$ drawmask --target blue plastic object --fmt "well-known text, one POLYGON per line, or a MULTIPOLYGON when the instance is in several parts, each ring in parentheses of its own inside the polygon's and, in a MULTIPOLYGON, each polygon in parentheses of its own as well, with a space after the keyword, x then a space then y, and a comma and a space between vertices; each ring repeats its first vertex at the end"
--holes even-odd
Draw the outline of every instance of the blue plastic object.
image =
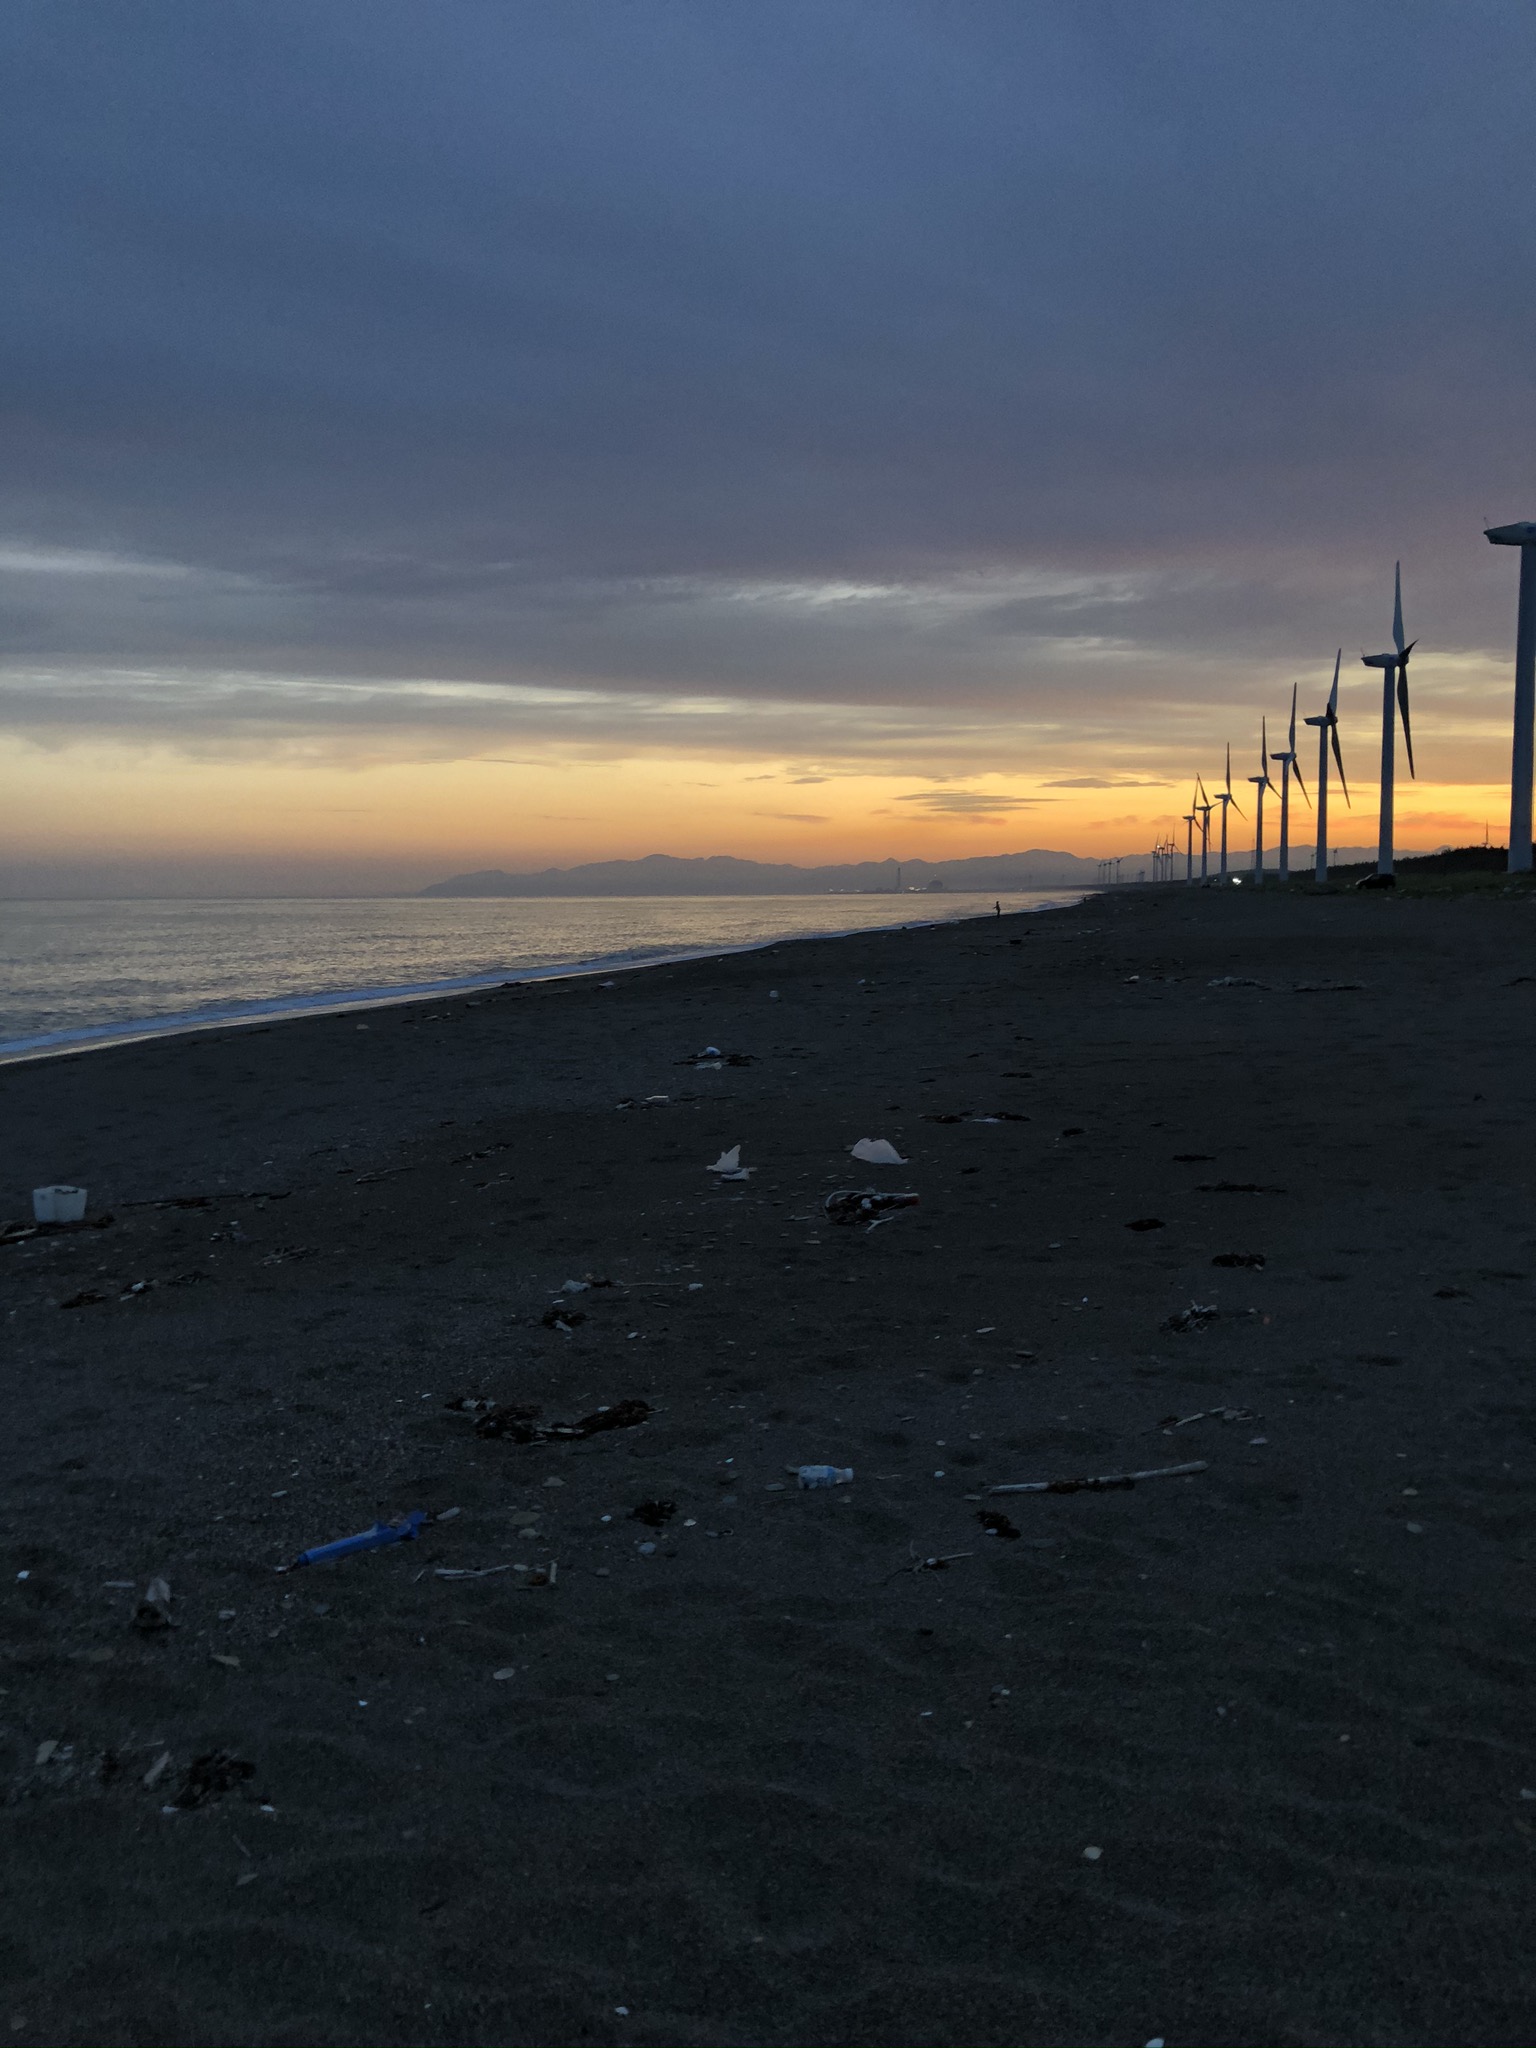
POLYGON ((410 1513, 400 1523, 379 1523, 367 1531, 306 1550, 294 1560, 294 1568, 332 1562, 353 1554, 417 1538, 430 1517, 427 1511, 417 1510, 410 1513))

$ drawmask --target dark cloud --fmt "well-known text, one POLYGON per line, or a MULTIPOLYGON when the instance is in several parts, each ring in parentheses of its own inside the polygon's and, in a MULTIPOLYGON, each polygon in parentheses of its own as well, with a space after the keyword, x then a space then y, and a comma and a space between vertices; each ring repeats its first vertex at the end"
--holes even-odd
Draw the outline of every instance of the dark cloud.
MULTIPOLYGON (((1059 752, 1125 731, 1126 706, 1210 707, 1322 671, 1335 646, 1381 641, 1398 554, 1427 697, 1436 652, 1506 647, 1514 593, 1480 523, 1536 510, 1531 183, 1501 140, 1527 131, 1536 16, 1517 0, 1303 0, 1276 10, 1120 0, 764 0, 752 7, 414 0, 14 1, 0 16, 0 118, 8 215, 0 575, 0 655, 28 678, 6 720, 109 669, 156 673, 212 738, 260 676, 279 682, 292 729, 458 730, 463 704, 426 702, 419 679, 578 694, 540 730, 584 725, 583 702, 693 698, 1057 720, 1059 752)), ((97 694, 96 714, 132 731, 160 698, 131 687, 97 694)))

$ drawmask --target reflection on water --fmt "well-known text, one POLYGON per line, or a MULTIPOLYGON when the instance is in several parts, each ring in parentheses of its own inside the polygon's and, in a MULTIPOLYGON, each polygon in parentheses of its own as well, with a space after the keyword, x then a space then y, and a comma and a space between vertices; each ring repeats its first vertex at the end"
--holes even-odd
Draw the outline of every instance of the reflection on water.
MULTIPOLYGON (((610 967, 796 937, 989 914, 994 896, 956 893, 917 896, 540 899, 388 899, 204 901, 19 902, 0 905, 0 1054, 177 1026, 190 1019, 215 1020, 595 965, 610 967)), ((1075 901, 1080 891, 1030 891, 1002 898, 1009 912, 1075 901)))

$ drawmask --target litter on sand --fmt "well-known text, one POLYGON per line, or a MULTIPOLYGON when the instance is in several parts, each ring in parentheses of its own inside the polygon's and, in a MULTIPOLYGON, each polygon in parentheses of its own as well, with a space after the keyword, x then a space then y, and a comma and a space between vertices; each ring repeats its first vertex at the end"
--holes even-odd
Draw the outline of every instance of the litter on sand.
POLYGON ((34 1219, 39 1223, 77 1223, 84 1218, 87 1199, 87 1189, 61 1184, 34 1188, 32 1198, 34 1219))
POLYGON ((156 1577, 149 1582, 143 1599, 137 1604, 133 1617, 134 1626, 143 1633, 152 1634, 167 1630, 173 1626, 170 1614, 172 1595, 168 1582, 162 1577, 156 1577))
POLYGON ((998 1511, 979 1510, 976 1518, 988 1534, 1003 1540, 1019 1540, 1021 1532, 1006 1515, 998 1511))
POLYGON ((1224 976, 1209 981, 1206 986, 1214 988, 1259 988, 1268 986, 1251 978, 1232 976, 1224 976))
MULTIPOLYGON (((922 1120, 947 1125, 955 1125, 969 1123, 989 1125, 996 1125, 1007 1122, 1022 1122, 1032 1120, 1023 1113, 1003 1110, 981 1111, 966 1110, 962 1112, 935 1112, 923 1113, 922 1120)), ((1030 1078, 1027 1076, 1017 1076, 1013 1078, 1030 1078)))
POLYGON ((741 1147, 739 1144, 721 1152, 719 1158, 705 1169, 723 1180, 744 1181, 754 1172, 756 1168, 742 1168, 740 1161, 741 1147))
POLYGON ((964 1552, 960 1553, 938 1554, 913 1559, 908 1565, 898 1567, 887 1576, 886 1584, 891 1578, 908 1573, 947 1570, 949 1563, 971 1557, 975 1553, 964 1552))
POLYGON ((288 1566, 278 1566, 280 1571, 328 1563, 359 1553, 418 1538, 422 1529, 433 1519, 426 1510, 415 1510, 396 1523, 377 1523, 369 1530, 302 1551, 288 1566))
POLYGON ((1172 1315, 1164 1321, 1162 1328, 1178 1333, 1202 1329, 1218 1318, 1220 1311, 1216 1304, 1202 1304, 1193 1301, 1187 1308, 1172 1315))
POLYGON ((863 1138, 850 1147, 851 1156, 865 1163, 888 1165, 909 1163, 888 1140, 863 1138))
POLYGON ((572 1335, 573 1329, 586 1321, 585 1312, 556 1304, 546 1310, 541 1319, 542 1326, 568 1336, 572 1335))
POLYGON ((737 1052, 725 1052, 712 1045, 677 1062, 677 1064, 697 1069, 742 1068, 753 1063, 754 1055, 737 1052))
POLYGON ((1140 1481, 1164 1477, 1191 1475, 1208 1469, 1207 1461, 1201 1460, 1163 1468, 1151 1468, 1121 1474, 1050 1481, 1046 1480, 998 1485, 988 1489, 990 1494, 1047 1493, 1071 1493, 1084 1490, 1128 1490, 1140 1481))
POLYGON ((1172 1415, 1162 1418, 1150 1428, 1166 1432, 1207 1420, 1218 1420, 1224 1423, 1253 1421, 1253 1411, 1239 1408, 1223 1407, 1194 1413, 1183 1417, 1172 1415))
POLYGON ((914 1192, 885 1192, 870 1188, 859 1190, 840 1190, 828 1195, 824 1205, 826 1214, 833 1223, 843 1225, 863 1223, 873 1228, 877 1223, 887 1221, 898 1210, 919 1205, 920 1197, 914 1192))
POLYGON ((831 1465, 804 1465, 797 1467, 785 1467, 786 1471, 796 1478, 800 1488, 806 1490, 833 1487, 852 1483, 854 1479, 854 1468, 838 1468, 831 1465))
POLYGON ((487 1438, 506 1439, 519 1444, 579 1440, 610 1430, 637 1426, 649 1419, 652 1412, 648 1402, 632 1399, 601 1407, 572 1423, 542 1424, 536 1421, 537 1409, 526 1407, 492 1408, 478 1417, 475 1426, 477 1435, 487 1438))

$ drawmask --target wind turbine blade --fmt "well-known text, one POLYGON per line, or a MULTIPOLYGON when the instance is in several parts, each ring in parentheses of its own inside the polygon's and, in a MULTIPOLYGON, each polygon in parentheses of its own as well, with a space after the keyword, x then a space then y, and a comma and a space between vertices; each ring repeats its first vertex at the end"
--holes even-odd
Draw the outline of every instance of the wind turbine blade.
POLYGON ((1296 718, 1298 685, 1293 682, 1293 693, 1289 724, 1287 745, 1290 752, 1294 755, 1296 748, 1296 718))
POLYGON ((1231 750, 1230 743, 1226 744, 1226 791, 1230 796, 1231 790, 1231 750))
POLYGON ((1336 721, 1329 727, 1333 754, 1347 806, 1352 807, 1343 766, 1336 721))
POLYGON ((1341 647, 1337 654, 1333 681, 1327 708, 1330 717, 1336 716, 1336 709, 1342 651, 1341 647))
POLYGON ((1397 691, 1398 703, 1403 725, 1405 743, 1411 775, 1416 778, 1412 743, 1406 668, 1402 667, 1398 670, 1397 691))
POLYGON ((1404 650, 1404 633, 1402 615, 1400 562, 1396 565, 1393 631, 1394 644, 1400 656, 1404 650))
POLYGON ((1236 810, 1239 816, 1243 816, 1240 805, 1234 795, 1231 799, 1231 807, 1236 810))
POLYGON ((1311 807, 1311 799, 1306 790, 1300 766, 1299 759, 1293 759, 1291 766, 1291 773, 1300 788, 1309 808, 1311 807))

